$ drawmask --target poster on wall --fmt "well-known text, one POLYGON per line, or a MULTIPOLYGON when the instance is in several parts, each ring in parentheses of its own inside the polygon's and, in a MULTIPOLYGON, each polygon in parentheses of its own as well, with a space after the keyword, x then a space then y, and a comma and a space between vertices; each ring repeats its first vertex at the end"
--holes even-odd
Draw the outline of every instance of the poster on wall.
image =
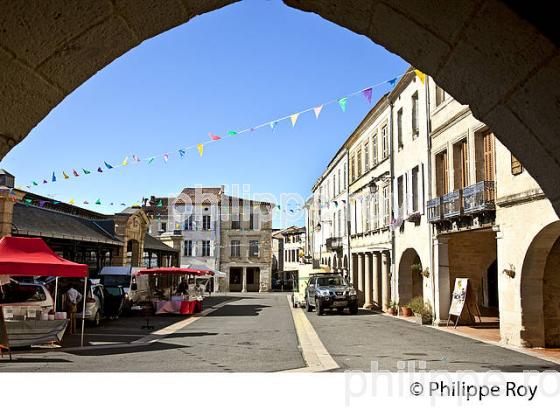
POLYGON ((449 312, 449 315, 460 317, 465 305, 467 296, 468 278, 456 278, 449 312))

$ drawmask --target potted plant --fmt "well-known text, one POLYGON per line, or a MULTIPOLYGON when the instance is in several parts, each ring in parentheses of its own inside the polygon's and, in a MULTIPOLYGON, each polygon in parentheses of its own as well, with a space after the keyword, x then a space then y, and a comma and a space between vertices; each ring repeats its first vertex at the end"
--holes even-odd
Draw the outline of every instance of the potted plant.
POLYGON ((410 301, 408 305, 412 310, 416 319, 416 323, 424 325, 432 323, 433 315, 432 309, 430 304, 424 302, 422 297, 419 296, 414 298, 410 301))
POLYGON ((401 313, 402 316, 409 317, 413 315, 413 312, 409 304, 405 304, 400 307, 401 313))
POLYGON ((391 301, 387 310, 387 314, 388 313, 394 316, 398 313, 398 305, 396 301, 391 301))

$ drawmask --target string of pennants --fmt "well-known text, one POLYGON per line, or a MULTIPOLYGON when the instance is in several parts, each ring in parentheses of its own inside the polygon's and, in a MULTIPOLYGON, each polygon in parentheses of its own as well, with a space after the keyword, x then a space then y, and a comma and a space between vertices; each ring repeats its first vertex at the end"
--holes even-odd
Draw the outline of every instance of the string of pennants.
MULTIPOLYGON (((347 110, 349 99, 357 96, 361 96, 366 99, 369 104, 371 104, 374 90, 386 84, 394 86, 398 80, 406 74, 406 73, 385 81, 384 81, 349 94, 343 97, 327 101, 323 103, 283 117, 268 121, 252 127, 237 131, 231 130, 226 133, 223 137, 211 132, 208 133, 209 140, 193 145, 180 148, 160 154, 149 156, 145 158, 141 158, 135 154, 129 156, 125 156, 121 162, 112 164, 106 161, 102 161, 102 165, 88 168, 80 167, 73 168, 68 172, 64 170, 60 173, 53 171, 49 177, 32 180, 31 183, 25 186, 28 189, 42 185, 53 183, 92 174, 99 174, 130 165, 144 163, 149 165, 160 159, 167 163, 173 154, 180 159, 184 159, 189 151, 196 150, 201 158, 203 156, 205 147, 209 144, 217 142, 226 138, 236 137, 246 133, 250 133, 262 128, 268 128, 273 132, 279 123, 289 120, 293 129, 303 114, 313 112, 316 119, 319 119, 320 114, 326 106, 336 104, 344 113, 347 110)), ((424 83, 426 75, 418 70, 414 70, 417 77, 424 83)))

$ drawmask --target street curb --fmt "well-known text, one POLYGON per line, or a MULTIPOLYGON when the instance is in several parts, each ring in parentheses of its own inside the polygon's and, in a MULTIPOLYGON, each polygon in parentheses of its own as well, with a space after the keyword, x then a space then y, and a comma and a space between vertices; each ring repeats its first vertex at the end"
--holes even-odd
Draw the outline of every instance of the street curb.
POLYGON ((285 373, 288 372, 292 373, 297 372, 321 372, 338 369, 340 367, 328 352, 310 322, 301 308, 293 308, 290 298, 290 294, 286 296, 289 304, 303 358, 307 366, 305 367, 281 371, 285 373))

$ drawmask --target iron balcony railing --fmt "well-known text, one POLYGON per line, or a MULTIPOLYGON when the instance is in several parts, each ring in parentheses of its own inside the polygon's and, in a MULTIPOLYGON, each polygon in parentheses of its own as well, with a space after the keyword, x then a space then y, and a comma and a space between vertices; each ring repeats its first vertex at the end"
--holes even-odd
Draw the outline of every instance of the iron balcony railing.
POLYGON ((456 217, 462 215, 463 211, 462 206, 462 190, 455 190, 457 191, 449 192, 442 197, 443 218, 448 219, 456 217))
POLYGON ((437 197, 427 201, 427 220, 432 223, 441 221, 443 218, 442 197, 437 197))
POLYGON ((494 181, 481 181, 473 185, 467 187, 463 189, 463 208, 465 214, 471 214, 495 209, 495 185, 494 181))

